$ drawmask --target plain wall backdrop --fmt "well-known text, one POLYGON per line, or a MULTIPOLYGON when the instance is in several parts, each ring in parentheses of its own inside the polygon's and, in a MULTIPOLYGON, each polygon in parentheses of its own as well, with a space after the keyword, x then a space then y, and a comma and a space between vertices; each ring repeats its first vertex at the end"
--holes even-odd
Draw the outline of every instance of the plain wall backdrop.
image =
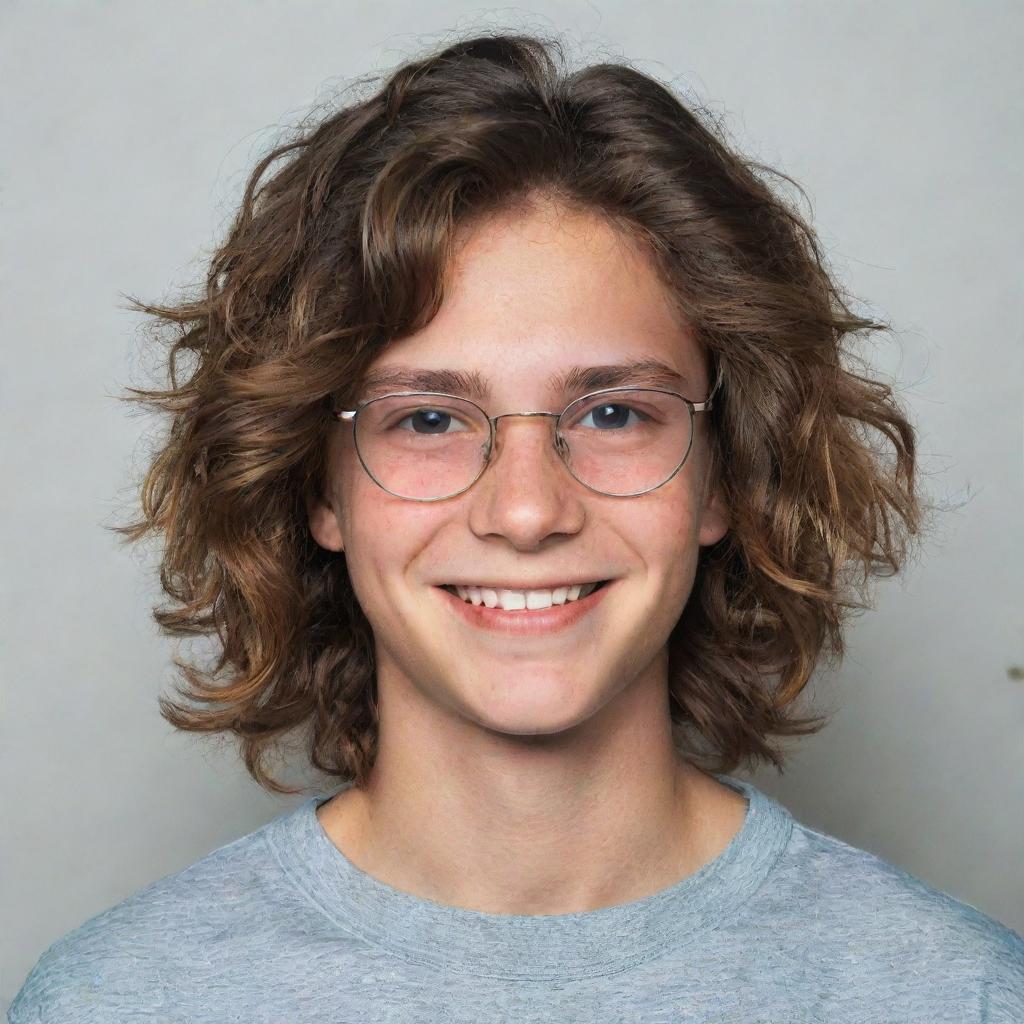
POLYGON ((573 62, 625 58, 724 119, 739 149, 796 177, 813 200, 813 220, 836 270, 862 306, 895 326, 870 349, 879 374, 895 382, 918 430, 924 486, 948 510, 904 576, 877 584, 875 608, 853 621, 844 665, 816 675, 812 690, 836 715, 824 732, 794 744, 785 776, 764 770, 751 778, 811 825, 878 855, 1024 932, 1024 619, 1021 244, 1024 9, 1016 2, 777 3, 552 1, 491 9, 463 3, 198 2, 133 3, 121 0, 50 4, 6 0, 0 11, 2 138, 0 158, 4 562, 2 624, 0 1004, 5 1007, 44 948, 84 920, 289 809, 299 798, 274 798, 249 781, 231 746, 175 733, 159 716, 156 697, 174 681, 175 642, 161 637, 149 614, 158 594, 155 549, 131 551, 107 528, 131 519, 142 461, 163 421, 115 398, 125 386, 151 383, 152 355, 122 294, 158 301, 202 280, 202 258, 227 227, 249 168, 285 130, 360 74, 386 69, 465 30, 532 29, 563 36, 573 62))

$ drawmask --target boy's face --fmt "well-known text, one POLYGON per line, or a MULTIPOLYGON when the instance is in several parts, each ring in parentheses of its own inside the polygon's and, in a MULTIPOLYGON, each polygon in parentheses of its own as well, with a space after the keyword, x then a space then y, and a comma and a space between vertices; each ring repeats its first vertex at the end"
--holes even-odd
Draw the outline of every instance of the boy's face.
MULTIPOLYGON (((413 502, 386 493, 361 469, 348 422, 333 427, 324 501, 309 504, 309 528, 322 547, 345 551, 352 586, 375 634, 380 702, 403 699, 504 735, 555 734, 584 722, 636 686, 664 686, 668 637, 692 589, 699 547, 719 541, 729 525, 718 495, 705 493, 708 461, 708 416, 697 413, 690 457, 669 483, 638 497, 610 497, 590 491, 572 477, 553 448, 553 419, 542 417, 500 419, 491 463, 473 487, 456 497, 434 502, 413 502), (523 584, 556 581, 610 581, 571 624, 524 633, 478 624, 441 585, 450 582, 523 584)), ((569 369, 655 358, 687 378, 678 391, 697 403, 707 397, 709 383, 700 350, 673 314, 661 284, 647 259, 597 217, 546 207, 533 214, 504 215, 469 233, 456 258, 445 303, 426 329, 389 345, 373 366, 477 372, 489 382, 493 398, 480 403, 489 415, 523 411, 561 411, 571 398, 548 390, 548 377, 569 369)), ((525 609, 509 615, 545 615, 525 609)))

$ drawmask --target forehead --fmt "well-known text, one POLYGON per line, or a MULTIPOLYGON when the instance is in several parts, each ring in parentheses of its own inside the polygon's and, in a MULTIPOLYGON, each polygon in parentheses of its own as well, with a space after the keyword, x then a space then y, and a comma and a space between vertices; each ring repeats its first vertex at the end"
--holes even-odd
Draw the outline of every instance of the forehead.
POLYGON ((433 319, 416 333, 391 342, 373 363, 364 379, 365 391, 406 390, 440 391, 485 400, 520 386, 555 397, 607 387, 639 385, 670 388, 689 397, 703 385, 703 359, 698 345, 648 253, 598 215, 543 204, 536 209, 493 216, 460 236, 446 276, 443 302, 433 319))

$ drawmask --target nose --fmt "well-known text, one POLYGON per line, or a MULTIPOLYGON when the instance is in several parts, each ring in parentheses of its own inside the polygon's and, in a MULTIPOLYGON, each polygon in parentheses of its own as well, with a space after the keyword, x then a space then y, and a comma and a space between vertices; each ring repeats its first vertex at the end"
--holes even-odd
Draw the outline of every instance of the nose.
POLYGON ((494 447, 488 466, 468 494, 471 503, 469 521, 471 529, 482 538, 493 535, 506 537, 517 550, 536 550, 553 534, 571 535, 580 531, 584 521, 583 486, 572 477, 554 446, 554 415, 510 414, 496 418, 494 447))

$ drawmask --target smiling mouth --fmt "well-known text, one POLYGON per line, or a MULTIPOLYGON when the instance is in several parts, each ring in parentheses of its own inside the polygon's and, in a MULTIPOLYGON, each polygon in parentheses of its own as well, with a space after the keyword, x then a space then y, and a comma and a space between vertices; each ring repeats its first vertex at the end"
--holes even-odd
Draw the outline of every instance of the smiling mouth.
POLYGON ((469 587, 457 587, 453 585, 439 585, 439 589, 443 589, 457 599, 474 606, 483 606, 490 609, 515 612, 541 611, 574 603, 587 597, 606 586, 612 580, 602 580, 579 587, 565 587, 544 591, 509 590, 501 588, 469 587))

